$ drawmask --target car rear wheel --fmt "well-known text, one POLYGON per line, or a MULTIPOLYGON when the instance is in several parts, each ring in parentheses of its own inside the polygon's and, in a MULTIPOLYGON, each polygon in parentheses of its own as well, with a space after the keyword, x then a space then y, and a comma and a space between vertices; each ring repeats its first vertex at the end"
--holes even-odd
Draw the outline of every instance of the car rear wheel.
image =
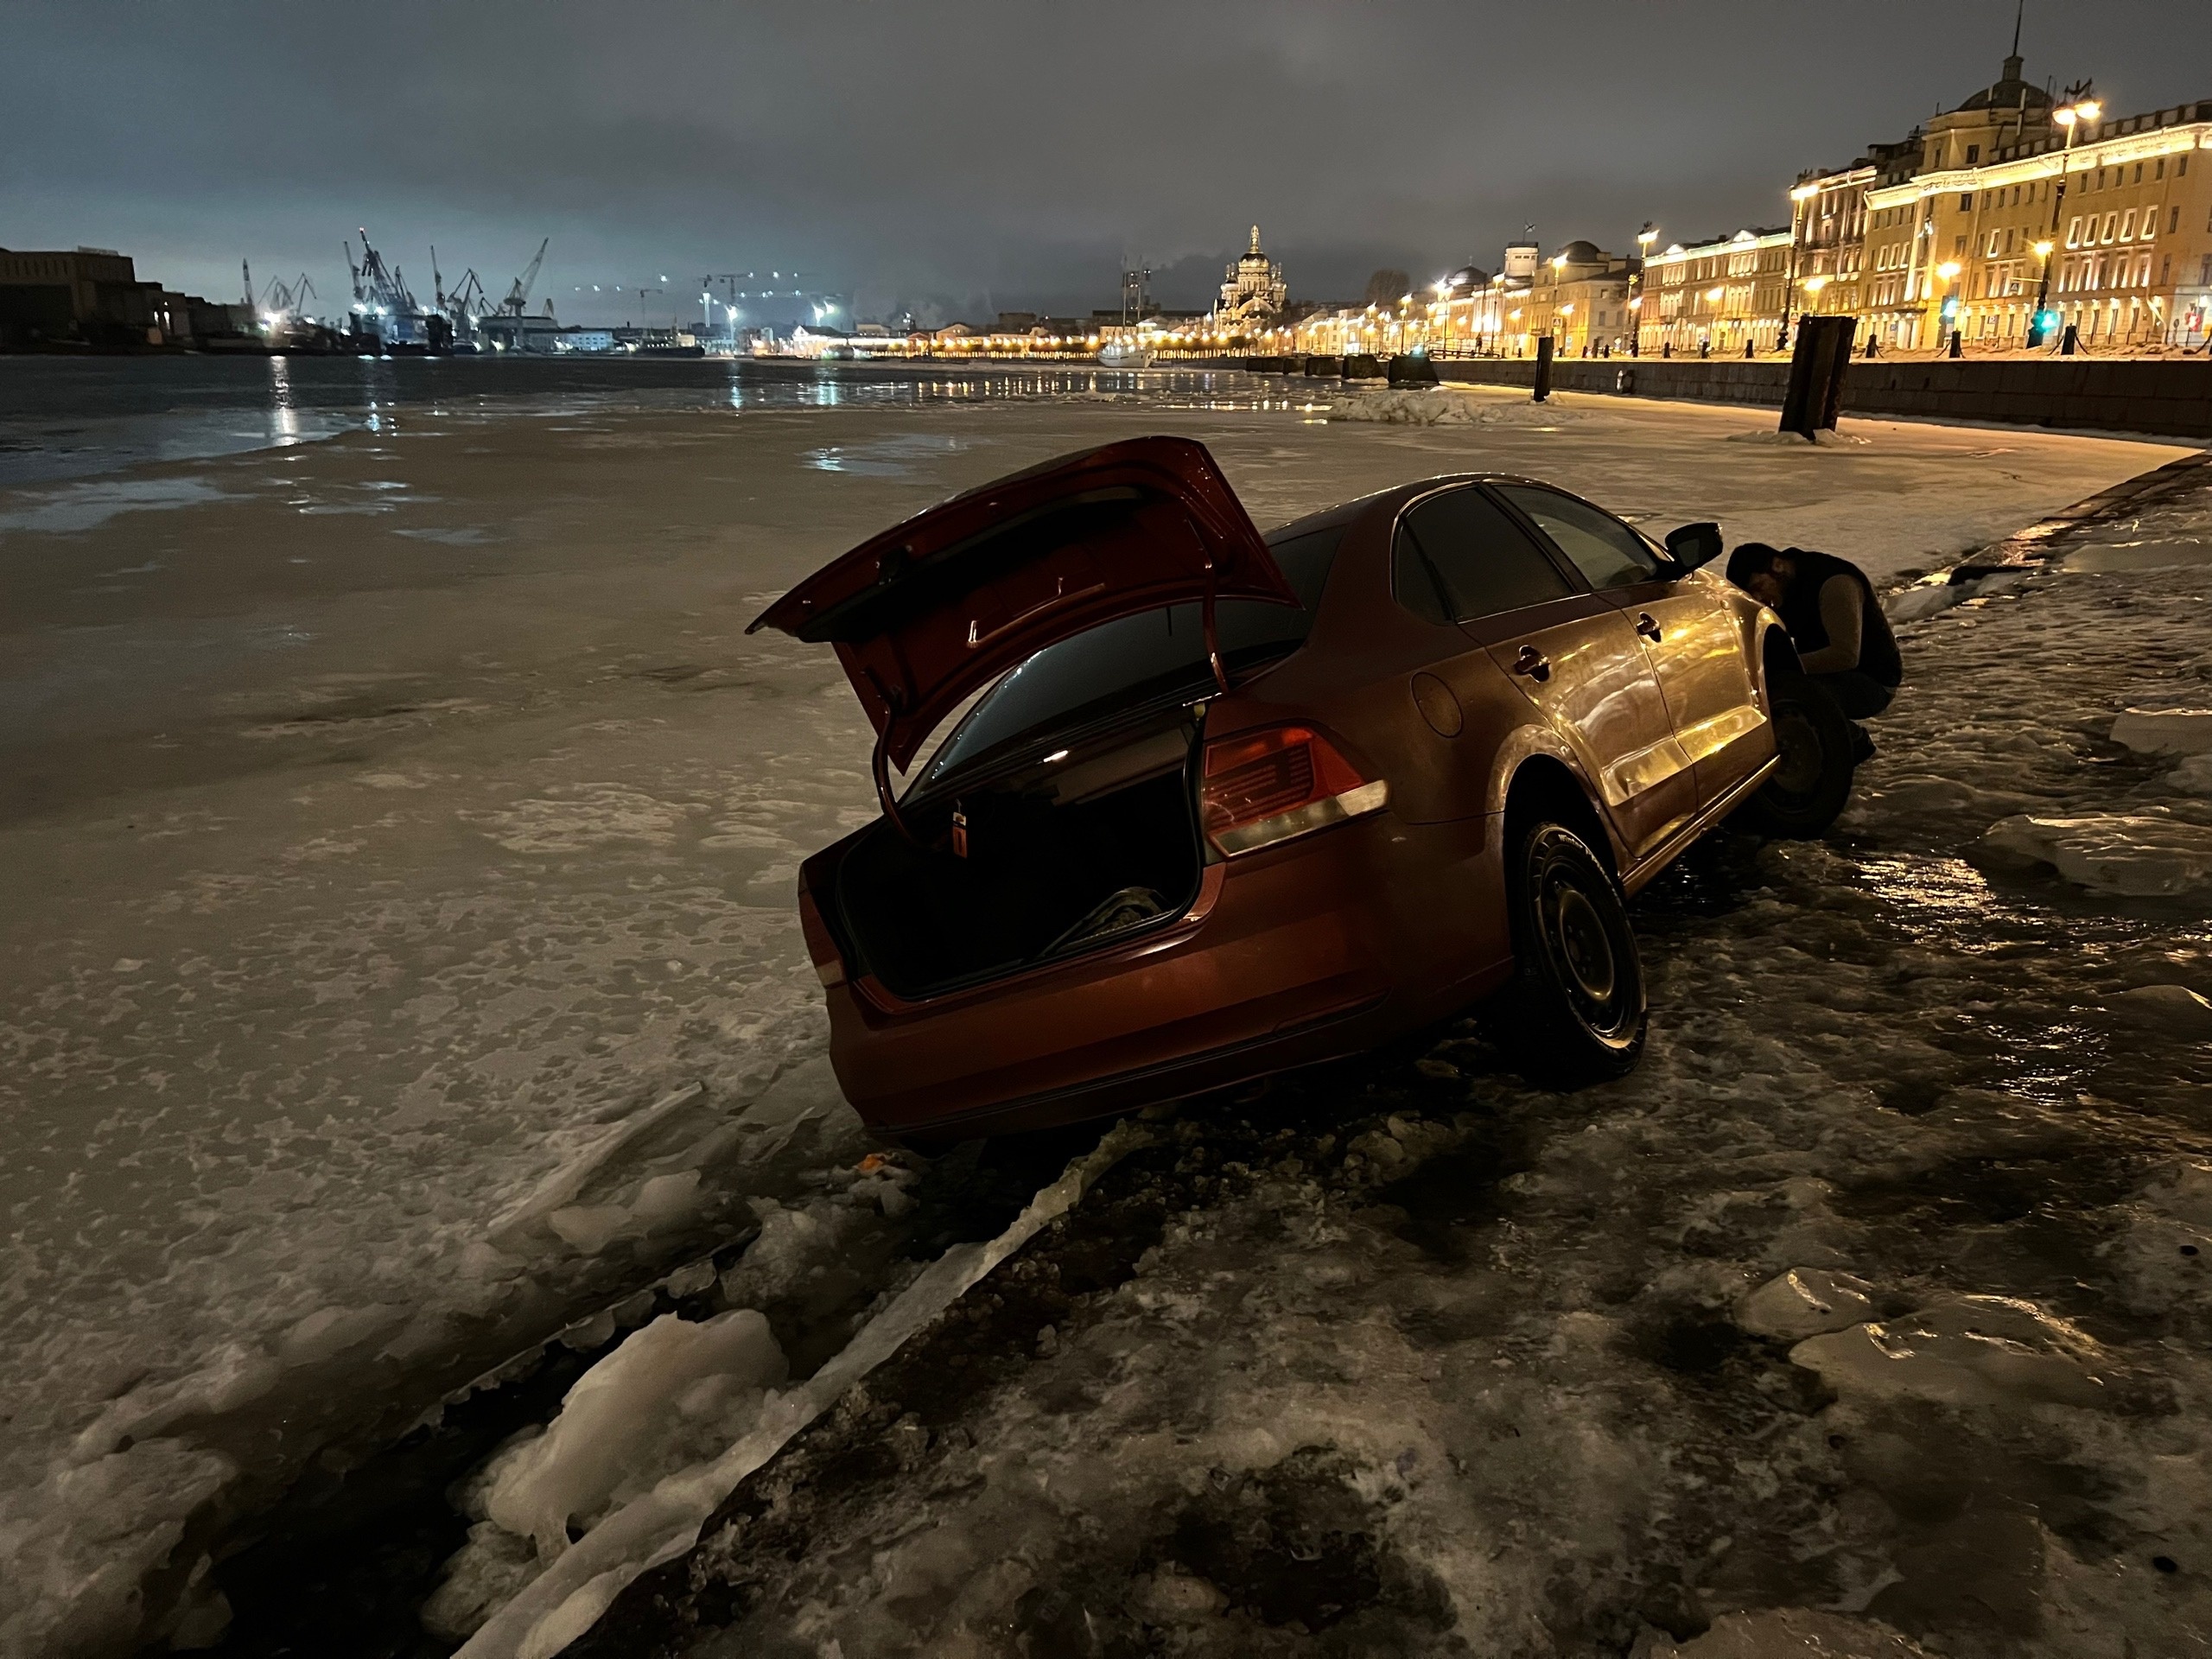
POLYGON ((1639 955, 1619 888, 1607 868, 1577 831, 1553 819, 1540 817, 1522 826, 1512 846, 1508 886, 1516 964, 1516 978, 1506 1001, 1506 1039, 1525 1077, 1545 1084, 1572 1086, 1623 1077, 1637 1065, 1646 1037, 1647 1004, 1639 955))
POLYGON ((1832 698, 1807 677, 1793 673, 1770 674, 1768 688, 1779 754, 1777 768, 1745 805, 1741 814, 1745 826, 1775 838, 1807 839, 1821 836, 1834 823, 1847 803, 1855 768, 1851 725, 1832 698))

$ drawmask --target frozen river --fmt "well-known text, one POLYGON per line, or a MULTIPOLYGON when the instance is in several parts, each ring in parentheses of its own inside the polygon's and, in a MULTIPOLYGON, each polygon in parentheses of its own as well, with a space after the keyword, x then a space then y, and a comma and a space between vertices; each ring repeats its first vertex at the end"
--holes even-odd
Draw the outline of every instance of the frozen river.
MULTIPOLYGON (((172 450, 111 432, 99 465, 22 467, 0 499, 0 1200, 10 1246, 0 1288, 0 1652, 118 1651, 176 1619, 212 1636, 212 1599, 194 1585, 207 1541, 295 1482, 402 1432, 454 1386, 720 1243, 851 1180, 868 1150, 827 1078, 815 989, 788 902, 797 859, 870 811, 863 720, 827 656, 741 629, 767 599, 834 554, 931 499, 1057 453, 1147 430, 1203 438, 1263 525, 1410 476, 1482 467, 1549 477, 1656 527, 1713 516, 1742 537, 1827 546, 1885 574, 1932 567, 2176 453, 2156 446, 2043 435, 1850 422, 1863 443, 1811 451, 1757 442, 1771 415, 1568 397, 1540 412, 1503 394, 1475 396, 1476 423, 1429 429, 1331 421, 1274 383, 1235 375, 898 379, 823 373, 460 397, 403 382, 368 407, 334 395, 318 427, 172 450)), ((36 422, 16 407, 6 426, 16 457, 36 422)))

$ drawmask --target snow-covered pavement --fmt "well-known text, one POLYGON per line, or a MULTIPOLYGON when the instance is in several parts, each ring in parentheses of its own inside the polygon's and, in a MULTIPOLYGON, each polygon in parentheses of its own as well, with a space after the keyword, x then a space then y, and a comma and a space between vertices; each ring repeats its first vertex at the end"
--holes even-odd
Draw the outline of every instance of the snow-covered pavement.
POLYGON ((1910 681, 1847 819, 1822 845, 1719 844, 1641 903, 1656 1024, 1644 1066, 1624 1083, 1565 1097, 1519 1088, 1472 1022, 1383 1056, 1163 1118, 1082 1204, 726 1503, 696 1553, 640 1580, 571 1654, 1633 1654, 1643 1659, 1801 1656, 2177 1656, 2212 1650, 2212 936, 2202 852, 2211 836, 2211 705, 2212 467, 2183 496, 2061 537, 2058 563, 1994 584, 1904 630, 1910 681))
MULTIPOLYGON (((786 641, 741 637, 758 603, 847 545, 944 493, 1062 451, 1147 429, 1202 436, 1265 522, 1424 473, 1487 466, 1549 476, 1656 522, 1719 514, 1735 534, 1819 542, 1890 569, 1933 565, 2174 454, 2159 445, 1866 423, 1866 446, 1796 453, 1753 441, 1770 416, 1578 399, 1465 428, 1333 425, 1249 390, 1218 397, 1049 398, 670 414, 588 407, 502 413, 412 407, 335 441, 0 495, 0 861, 8 923, 0 957, 0 1203, 9 1243, 0 1298, 0 1655, 113 1654, 149 1637, 214 1638, 223 1621, 216 1563, 283 1492, 344 1476, 477 1376, 562 1332, 585 1354, 658 1311, 764 1306, 793 1376, 809 1376, 934 1236, 899 1214, 911 1176, 874 1167, 826 1074, 817 995, 788 903, 796 859, 869 810, 861 718, 834 664, 786 641)), ((691 1401, 702 1436, 744 1404, 732 1381, 691 1401)))

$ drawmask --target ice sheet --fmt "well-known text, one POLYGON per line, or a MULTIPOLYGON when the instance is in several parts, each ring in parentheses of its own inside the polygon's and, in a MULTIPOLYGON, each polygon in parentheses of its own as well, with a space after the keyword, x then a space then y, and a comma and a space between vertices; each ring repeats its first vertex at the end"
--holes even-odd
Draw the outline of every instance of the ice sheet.
MULTIPOLYGON (((470 1378, 668 1269, 866 1151, 826 1074, 818 995, 790 907, 798 861, 872 815, 864 721, 826 656, 741 631, 760 606, 808 569, 933 499, 1058 452, 1147 429, 1202 436, 1267 524, 1410 477, 1484 466, 1554 476, 1654 527, 1718 515, 1734 534, 1831 546, 1881 569, 1933 563, 2165 457, 2152 445, 1882 426, 1866 450, 1799 457, 1724 441, 1768 422, 1758 414, 1567 398, 1560 430, 1317 423, 1286 399, 1245 392, 1208 409, 1196 397, 671 411, 405 408, 329 442, 132 472, 89 494, 17 491, 0 498, 12 602, 0 646, 0 858, 11 924, 0 950, 0 1196, 12 1230, 0 1301, 14 1339, 0 1355, 0 1532, 26 1570, 0 1570, 0 1631, 30 1651, 73 1621, 131 1618, 127 1563, 157 1561, 197 1516, 267 1502, 324 1443, 381 1443, 470 1378), (616 1129, 695 1082, 704 1087, 630 1137, 616 1129), (828 473, 811 460, 830 448, 886 464, 828 473)), ((2019 761, 1944 767, 1993 819, 2019 761)), ((138 1637, 182 1617, 197 1560, 168 1564, 138 1637)))

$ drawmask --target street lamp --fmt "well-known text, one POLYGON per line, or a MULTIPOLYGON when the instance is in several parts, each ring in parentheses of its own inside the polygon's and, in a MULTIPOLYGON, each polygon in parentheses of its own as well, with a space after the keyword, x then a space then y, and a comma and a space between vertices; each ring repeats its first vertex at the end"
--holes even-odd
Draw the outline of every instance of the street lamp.
MULTIPOLYGON (((1958 306, 1957 296, 1942 296, 1939 290, 1937 311, 1940 334, 1945 335, 1954 333, 1958 306)), ((1936 273, 1941 283, 1948 286, 1960 276, 1963 267, 1958 261, 1943 261, 1936 267, 1936 273)))
POLYGON ((2050 251, 2056 245, 2069 170, 2069 159, 2081 125, 2094 123, 2101 116, 2101 104, 2088 95, 2092 83, 2083 82, 2068 90, 2069 102, 2053 111, 2053 118, 2066 131, 2061 164, 2052 196, 2053 202, 2049 238, 2036 245, 2042 259, 2036 304, 2025 344, 2029 350, 2040 349, 2044 336, 2044 317, 2050 286, 2050 251))
POLYGON ((1657 233, 1654 222, 1647 220, 1636 238, 1639 251, 1632 295, 1629 302, 1630 321, 1630 353, 1631 356, 1640 355, 1640 314, 1643 301, 1649 248, 1657 233))
POLYGON ((1818 195, 1820 188, 1816 182, 1794 187, 1789 194, 1793 204, 1789 261, 1782 303, 1782 314, 1777 344, 1777 353, 1789 348, 1789 310, 1792 293, 1798 285, 1797 273, 1803 239, 1799 228, 1799 213, 1802 211, 1805 222, 1809 225, 1813 217, 1812 210, 1806 205, 1818 195))

